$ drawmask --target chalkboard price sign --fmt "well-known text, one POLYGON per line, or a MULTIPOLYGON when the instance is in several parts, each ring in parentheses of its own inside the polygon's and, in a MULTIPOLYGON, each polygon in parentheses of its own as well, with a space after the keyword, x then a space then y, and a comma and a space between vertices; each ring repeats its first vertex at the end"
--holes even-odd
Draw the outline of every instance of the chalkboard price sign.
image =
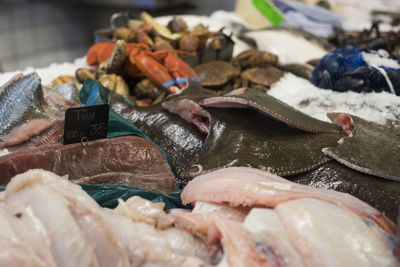
POLYGON ((109 107, 106 103, 105 105, 101 105, 73 108, 68 109, 65 113, 64 139, 63 144, 69 144, 105 138, 107 137, 108 121, 109 111, 109 107))

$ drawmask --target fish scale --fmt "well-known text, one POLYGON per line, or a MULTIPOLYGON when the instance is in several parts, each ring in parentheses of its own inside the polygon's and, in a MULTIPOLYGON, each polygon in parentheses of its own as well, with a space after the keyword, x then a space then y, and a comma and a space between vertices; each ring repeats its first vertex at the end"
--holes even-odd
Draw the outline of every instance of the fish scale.
POLYGON ((16 126, 25 122, 35 117, 38 117, 43 113, 40 100, 41 98, 41 80, 36 73, 33 73, 23 76, 19 74, 13 77, 12 80, 7 83, 0 88, 0 134, 4 134, 6 133, 16 126))

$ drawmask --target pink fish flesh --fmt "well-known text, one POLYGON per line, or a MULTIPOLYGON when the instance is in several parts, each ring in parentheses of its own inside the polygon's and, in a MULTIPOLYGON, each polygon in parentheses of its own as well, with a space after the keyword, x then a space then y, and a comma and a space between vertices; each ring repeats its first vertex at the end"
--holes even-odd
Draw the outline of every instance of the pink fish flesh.
POLYGON ((59 175, 68 175, 70 180, 75 180, 85 183, 118 183, 154 191, 165 193, 169 193, 177 188, 177 183, 163 154, 150 142, 143 138, 131 136, 97 140, 89 142, 85 146, 79 143, 70 145, 54 144, 40 146, 18 151, 0 158, 0 168, 2 172, 0 183, 5 185, 14 175, 36 168, 52 171, 59 175))
POLYGON ((11 131, 10 136, 6 141, 1 144, 0 145, 0 150, 5 148, 19 144, 30 139, 30 138, 39 134, 43 131, 47 129, 51 126, 52 122, 50 119, 46 118, 39 118, 37 119, 33 119, 28 122, 23 124, 20 126, 15 128, 11 131))
POLYGON ((288 201, 301 198, 316 198, 346 208, 363 217, 370 218, 386 231, 390 233, 394 233, 395 229, 394 223, 377 210, 358 199, 348 194, 337 192, 332 190, 320 189, 294 183, 268 172, 256 169, 245 167, 232 167, 221 169, 208 173, 199 176, 194 179, 183 189, 181 197, 184 204, 193 203, 198 201, 216 203, 229 203, 232 207, 243 206, 255 206, 259 205, 274 208, 279 204, 288 201))

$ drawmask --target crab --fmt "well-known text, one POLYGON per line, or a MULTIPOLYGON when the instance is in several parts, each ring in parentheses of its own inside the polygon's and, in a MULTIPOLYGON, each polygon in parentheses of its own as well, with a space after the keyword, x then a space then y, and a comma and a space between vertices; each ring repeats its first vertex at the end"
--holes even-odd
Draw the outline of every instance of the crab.
POLYGON ((265 67, 275 65, 278 63, 278 56, 274 54, 268 52, 262 51, 256 49, 252 49, 243 52, 238 55, 231 60, 232 65, 236 67, 238 67, 242 70, 249 68, 256 67, 265 67))
POLYGON ((240 79, 235 80, 234 88, 245 87, 249 87, 263 91, 269 90, 270 86, 279 80, 283 75, 282 71, 272 66, 269 66, 265 68, 257 67, 251 68, 244 71, 240 74, 240 79))
POLYGON ((227 62, 223 61, 211 61, 204 63, 197 66, 194 69, 199 76, 202 86, 211 88, 216 89, 220 89, 229 82, 240 75, 240 69, 227 62))

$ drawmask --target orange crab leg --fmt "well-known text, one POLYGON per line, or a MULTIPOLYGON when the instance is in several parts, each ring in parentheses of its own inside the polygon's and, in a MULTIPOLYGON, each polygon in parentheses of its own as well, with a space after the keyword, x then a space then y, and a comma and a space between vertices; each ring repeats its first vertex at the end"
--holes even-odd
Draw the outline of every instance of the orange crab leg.
POLYGON ((174 81, 173 79, 164 66, 151 56, 147 55, 143 51, 138 54, 130 54, 130 61, 138 67, 140 71, 141 71, 151 80, 165 89, 170 93, 175 94, 179 92, 179 89, 174 85, 174 81))
POLYGON ((181 89, 185 87, 188 80, 189 79, 199 82, 200 82, 199 76, 197 74, 187 63, 182 60, 177 56, 173 54, 169 54, 165 57, 164 62, 164 64, 167 70, 172 76, 175 80, 175 84, 181 89))
MULTIPOLYGON (((115 47, 115 43, 104 42, 100 42, 95 44, 91 46, 87 53, 87 61, 88 65, 97 65, 105 61, 110 57, 113 52, 115 47)), ((138 51, 145 50, 150 52, 151 51, 150 47, 144 44, 130 43, 128 43, 127 46, 128 52, 129 54, 133 53, 137 53, 138 51)))

